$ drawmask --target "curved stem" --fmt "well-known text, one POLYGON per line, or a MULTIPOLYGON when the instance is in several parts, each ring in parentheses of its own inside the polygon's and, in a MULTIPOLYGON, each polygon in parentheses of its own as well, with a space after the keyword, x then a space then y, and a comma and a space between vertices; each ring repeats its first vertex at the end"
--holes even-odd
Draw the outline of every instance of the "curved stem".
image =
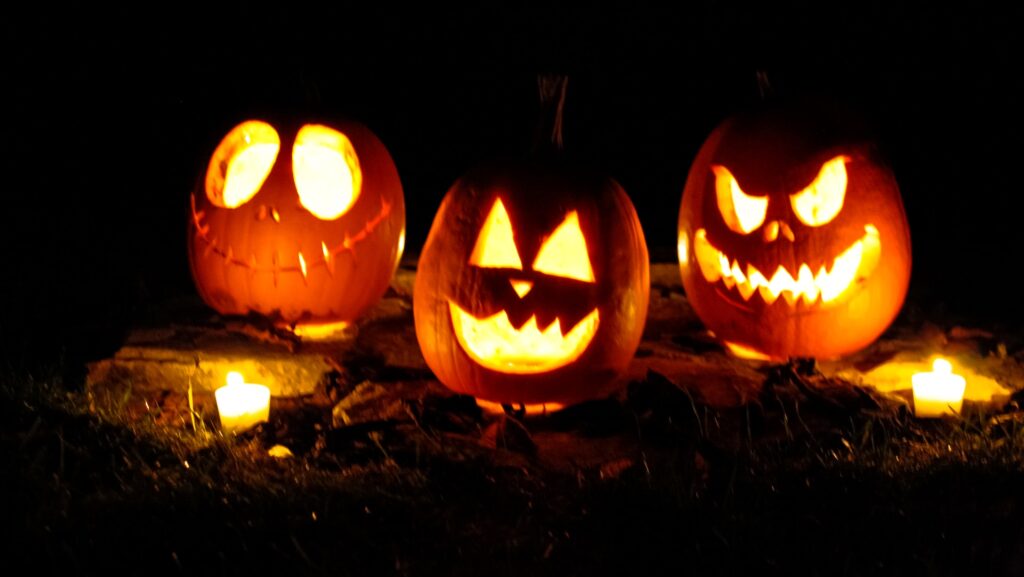
POLYGON ((539 75, 538 80, 538 85, 541 109, 541 115, 537 133, 537 142, 536 147, 541 150, 548 149, 558 152, 563 151, 563 138, 562 134, 564 106, 568 81, 568 77, 564 75, 539 75))

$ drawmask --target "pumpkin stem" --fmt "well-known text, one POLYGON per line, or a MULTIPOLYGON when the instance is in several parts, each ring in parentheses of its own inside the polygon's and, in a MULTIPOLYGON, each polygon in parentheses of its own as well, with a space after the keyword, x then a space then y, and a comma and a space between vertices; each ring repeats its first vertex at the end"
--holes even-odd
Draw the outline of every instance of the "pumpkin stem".
POLYGON ((542 150, 550 146, 555 152, 563 150, 563 139, 562 135, 563 115, 568 79, 567 75, 538 75, 538 86, 540 99, 541 115, 537 133, 537 148, 542 150))

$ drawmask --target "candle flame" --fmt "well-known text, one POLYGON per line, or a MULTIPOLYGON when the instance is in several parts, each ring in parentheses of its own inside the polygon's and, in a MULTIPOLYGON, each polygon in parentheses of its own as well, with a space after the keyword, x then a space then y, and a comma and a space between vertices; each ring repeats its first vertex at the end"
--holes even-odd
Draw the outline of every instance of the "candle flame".
POLYGON ((245 383, 243 375, 239 372, 235 371, 230 371, 227 375, 227 386, 236 386, 241 385, 245 383))
POLYGON ((938 358, 933 361, 933 372, 941 374, 952 374, 952 366, 950 362, 942 358, 938 358))

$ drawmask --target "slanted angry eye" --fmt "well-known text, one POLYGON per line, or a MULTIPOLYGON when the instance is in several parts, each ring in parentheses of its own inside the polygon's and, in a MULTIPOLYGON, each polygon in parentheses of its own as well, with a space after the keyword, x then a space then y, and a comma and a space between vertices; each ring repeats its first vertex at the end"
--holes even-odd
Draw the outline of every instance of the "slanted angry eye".
POLYGON ((718 208, 727 226, 735 232, 746 235, 757 229, 763 224, 767 211, 768 197, 751 196, 745 193, 729 170, 722 165, 712 165, 712 170, 715 175, 715 188, 718 208))
POLYGON ((544 240, 533 265, 534 270, 550 275, 575 279, 591 283, 595 282, 594 276, 584 235, 580 227, 577 211, 571 211, 553 233, 544 240))
POLYGON ((842 209, 848 180, 845 168, 845 163, 850 161, 849 157, 843 156, 838 156, 824 163, 814 181, 801 191, 790 196, 791 205, 796 216, 804 224, 810 226, 821 226, 833 220, 842 209))
POLYGON ((280 148, 280 139, 275 129, 265 122, 252 120, 241 123, 231 130, 220 143, 211 157, 205 180, 205 191, 211 203, 221 208, 236 208, 244 204, 257 194, 271 171, 280 148))
POLYGON ((320 220, 334 220, 346 213, 355 203, 361 191, 362 174, 358 157, 351 142, 343 133, 322 125, 305 125, 298 132, 292 152, 292 167, 294 179, 301 205, 320 220))

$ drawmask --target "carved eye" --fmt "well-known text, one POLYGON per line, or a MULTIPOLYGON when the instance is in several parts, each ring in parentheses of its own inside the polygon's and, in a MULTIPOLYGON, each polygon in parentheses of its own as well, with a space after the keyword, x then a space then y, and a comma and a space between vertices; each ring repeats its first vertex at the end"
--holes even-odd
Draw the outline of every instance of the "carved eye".
POLYGON ((546 274, 574 279, 592 283, 595 281, 584 236, 580 227, 577 212, 572 210, 550 236, 544 240, 533 265, 533 269, 546 274))
POLYGON ((214 205, 224 208, 236 208, 246 203, 259 191, 274 165, 280 146, 280 139, 275 129, 265 122, 249 120, 240 124, 230 131, 219 144, 211 157, 205 180, 205 188, 207 196, 214 205))
POLYGON ((349 139, 342 133, 322 125, 305 125, 298 132, 292 152, 292 170, 300 202, 308 211, 321 220, 334 220, 344 214, 354 205, 361 191, 362 175, 358 157, 349 139))
POLYGON ((843 207, 847 185, 847 175, 844 164, 850 160, 847 156, 838 156, 824 163, 814 181, 807 187, 801 191, 790 196, 791 206, 798 219, 807 226, 821 226, 828 223, 836 217, 843 207))
POLYGON ((515 243, 511 223, 507 212, 500 199, 497 198, 481 230, 469 260, 470 265, 489 268, 510 268, 522 271, 522 264, 515 243))
POLYGON ((765 218, 768 204, 768 197, 751 196, 744 193, 730 171, 723 166, 713 164, 712 169, 715 175, 715 187, 718 206, 721 214, 728 227, 735 232, 746 235, 760 227, 765 218))

